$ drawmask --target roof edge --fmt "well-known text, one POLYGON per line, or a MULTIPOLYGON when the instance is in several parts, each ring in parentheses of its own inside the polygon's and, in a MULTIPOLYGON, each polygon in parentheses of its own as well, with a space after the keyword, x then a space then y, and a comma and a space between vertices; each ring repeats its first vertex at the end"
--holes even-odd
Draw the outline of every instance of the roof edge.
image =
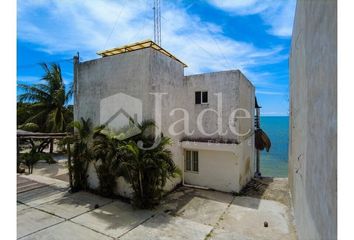
POLYGON ((121 47, 109 49, 107 50, 98 51, 97 54, 103 57, 111 56, 139 50, 149 48, 151 48, 175 60, 179 62, 184 66, 182 67, 187 67, 187 65, 169 52, 151 40, 149 39, 140 42, 132 43, 134 44, 125 45, 121 47))

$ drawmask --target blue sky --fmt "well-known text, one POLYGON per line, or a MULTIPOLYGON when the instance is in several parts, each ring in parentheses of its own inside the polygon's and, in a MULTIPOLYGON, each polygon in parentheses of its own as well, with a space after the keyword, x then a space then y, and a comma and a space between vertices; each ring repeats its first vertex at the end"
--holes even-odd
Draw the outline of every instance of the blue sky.
MULTIPOLYGON (((185 75, 207 72, 235 69, 240 69, 256 87, 256 93, 258 100, 262 106, 262 115, 288 115, 289 106, 288 97, 289 82, 288 61, 293 21, 295 9, 295 0, 202 0, 198 1, 186 0, 162 0, 162 46, 168 50, 188 65, 185 71, 185 75)), ((92 0, 88 1, 80 0, 73 1, 67 0, 33 0, 29 1, 19 0, 17 14, 17 82, 31 84, 40 81, 42 71, 38 63, 43 62, 56 62, 61 65, 66 85, 71 83, 73 77, 72 70, 72 58, 78 51, 82 61, 98 58, 97 51, 127 44, 147 39, 153 39, 153 15, 152 6, 153 0, 128 0, 114 1, 92 0)))

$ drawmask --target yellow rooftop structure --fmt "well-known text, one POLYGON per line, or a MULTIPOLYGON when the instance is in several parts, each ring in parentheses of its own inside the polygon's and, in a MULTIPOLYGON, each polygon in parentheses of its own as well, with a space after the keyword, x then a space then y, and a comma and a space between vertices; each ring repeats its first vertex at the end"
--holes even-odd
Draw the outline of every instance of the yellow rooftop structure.
POLYGON ((111 56, 134 51, 143 49, 148 48, 152 48, 169 57, 179 62, 185 67, 187 67, 187 65, 178 59, 173 55, 151 40, 146 40, 144 41, 138 42, 120 47, 107 50, 105 50, 97 52, 97 54, 103 57, 111 56))

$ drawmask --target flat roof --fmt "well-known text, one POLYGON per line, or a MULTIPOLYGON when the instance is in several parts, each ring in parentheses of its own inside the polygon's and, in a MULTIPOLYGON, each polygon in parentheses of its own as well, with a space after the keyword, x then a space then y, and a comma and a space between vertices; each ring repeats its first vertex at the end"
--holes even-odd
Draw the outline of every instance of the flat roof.
POLYGON ((103 57, 104 57, 121 54, 123 53, 130 52, 147 48, 152 48, 173 59, 179 62, 185 67, 187 67, 187 65, 178 59, 173 55, 163 48, 151 40, 146 40, 144 41, 138 42, 120 47, 107 50, 99 51, 96 53, 99 55, 103 57))

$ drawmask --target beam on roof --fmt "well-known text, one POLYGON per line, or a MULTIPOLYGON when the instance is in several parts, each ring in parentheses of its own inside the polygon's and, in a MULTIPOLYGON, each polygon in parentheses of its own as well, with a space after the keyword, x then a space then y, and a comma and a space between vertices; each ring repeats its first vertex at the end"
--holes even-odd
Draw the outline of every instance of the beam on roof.
POLYGON ((121 47, 97 52, 97 54, 103 57, 121 54, 123 53, 130 52, 147 48, 152 48, 173 59, 179 62, 185 67, 187 67, 187 65, 178 59, 176 57, 166 50, 152 41, 150 40, 144 40, 146 41, 138 42, 129 45, 125 45, 121 47))

